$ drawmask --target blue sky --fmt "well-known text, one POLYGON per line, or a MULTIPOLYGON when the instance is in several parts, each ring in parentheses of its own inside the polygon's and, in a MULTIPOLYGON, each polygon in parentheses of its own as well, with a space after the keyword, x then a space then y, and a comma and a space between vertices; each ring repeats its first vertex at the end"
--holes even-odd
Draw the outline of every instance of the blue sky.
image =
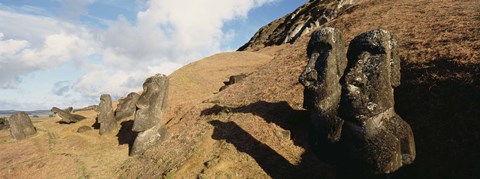
POLYGON ((104 93, 110 94, 116 99, 125 95, 132 91, 140 91, 143 82, 147 77, 157 73, 169 74, 184 65, 216 53, 235 50, 249 40, 260 27, 294 10, 308 0, 143 0, 0 0, 0 74, 0 110, 14 109, 23 110, 49 109, 53 106, 63 107, 72 106, 76 108, 98 103, 99 96, 104 93))

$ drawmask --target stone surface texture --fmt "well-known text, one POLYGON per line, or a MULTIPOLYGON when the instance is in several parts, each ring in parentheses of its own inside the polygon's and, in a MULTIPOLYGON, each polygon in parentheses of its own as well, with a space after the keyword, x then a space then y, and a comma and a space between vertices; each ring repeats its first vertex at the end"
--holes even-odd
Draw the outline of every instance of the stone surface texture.
POLYGON ((347 150, 354 163, 363 168, 364 171, 375 174, 387 174, 395 171, 404 165, 412 163, 416 155, 413 133, 409 125, 399 116, 395 113, 394 106, 394 92, 393 88, 400 84, 400 61, 397 50, 397 41, 394 34, 386 30, 376 29, 362 34, 354 38, 350 43, 347 56, 348 60, 347 70, 344 77, 341 81, 342 87, 342 99, 339 111, 340 117, 345 120, 344 132, 342 135, 342 139, 347 146, 347 150))
POLYGON ((116 121, 120 121, 125 118, 132 116, 135 112, 136 108, 136 104, 140 96, 140 95, 134 92, 133 92, 129 94, 124 98, 120 99, 116 109, 115 112, 115 118, 118 120, 116 121))
POLYGON ((26 138, 29 136, 36 134, 36 128, 34 127, 32 122, 30 118, 27 113, 23 112, 17 112, 8 118, 8 122, 10 126, 10 133, 12 138, 16 140, 21 140, 26 138))
POLYGON ((100 98, 100 102, 97 111, 97 118, 98 122, 100 125, 100 129, 99 131, 100 135, 108 134, 109 133, 113 131, 117 126, 117 121, 116 121, 113 113, 111 96, 107 94, 103 94, 100 98))

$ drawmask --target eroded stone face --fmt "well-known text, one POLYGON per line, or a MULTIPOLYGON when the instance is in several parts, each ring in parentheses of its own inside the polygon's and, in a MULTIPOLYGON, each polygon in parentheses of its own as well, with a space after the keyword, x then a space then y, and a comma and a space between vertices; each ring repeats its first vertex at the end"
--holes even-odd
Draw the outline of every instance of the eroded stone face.
POLYGON ((340 79, 342 77, 347 64, 346 53, 343 36, 337 29, 331 28, 325 28, 318 31, 314 32, 310 40, 307 49, 309 60, 307 65, 298 80, 304 85, 304 108, 308 110, 314 129, 319 132, 319 138, 327 138, 332 142, 338 141, 340 138, 343 122, 337 115, 337 109, 340 103, 341 91, 340 79))
POLYGON ((136 105, 137 109, 135 113, 135 120, 133 128, 133 131, 138 132, 142 132, 147 130, 160 123, 163 111, 166 107, 167 98, 168 94, 168 77, 164 75, 157 74, 157 75, 150 77, 144 82, 143 87, 144 90, 142 94, 139 98, 136 105))
POLYGON ((100 135, 103 135, 111 132, 115 129, 117 125, 116 121, 114 117, 112 106, 111 96, 107 94, 103 94, 100 98, 100 102, 97 110, 97 119, 99 124, 100 122, 100 132, 99 130, 100 135))
POLYGON ((364 33, 354 38, 349 46, 347 57, 348 57, 348 66, 344 77, 341 82, 342 86, 342 100, 339 110, 339 114, 345 121, 344 134, 342 138, 352 159, 368 173, 383 174, 394 172, 402 166, 413 162, 416 156, 413 133, 409 125, 399 116, 394 112, 394 98, 393 87, 400 85, 400 61, 397 52, 397 40, 393 33, 385 30, 378 29, 364 33))
POLYGON ((36 130, 30 118, 27 113, 23 112, 19 112, 14 114, 7 119, 10 126, 10 133, 13 139, 17 140, 21 140, 24 139, 29 136, 36 134, 36 130))
POLYGON ((86 117, 80 115, 74 114, 71 113, 60 109, 56 107, 52 107, 51 112, 52 112, 57 115, 61 118, 61 121, 59 122, 63 122, 68 124, 71 123, 75 123, 84 119, 86 119, 86 117))
POLYGON ((134 92, 128 94, 127 97, 120 99, 116 109, 115 112, 115 118, 118 120, 116 121, 120 121, 123 119, 133 115, 135 112, 136 108, 136 104, 140 96, 140 95, 134 92))
POLYGON ((137 109, 135 113, 134 124, 132 130, 139 133, 136 138, 130 152, 130 155, 135 155, 144 152, 148 148, 162 141, 166 138, 167 132, 162 123, 161 124, 162 114, 166 107, 166 103, 168 95, 168 90, 169 80, 167 76, 159 74, 150 77, 144 82, 143 87, 144 90, 142 94, 139 98, 136 107, 137 109))

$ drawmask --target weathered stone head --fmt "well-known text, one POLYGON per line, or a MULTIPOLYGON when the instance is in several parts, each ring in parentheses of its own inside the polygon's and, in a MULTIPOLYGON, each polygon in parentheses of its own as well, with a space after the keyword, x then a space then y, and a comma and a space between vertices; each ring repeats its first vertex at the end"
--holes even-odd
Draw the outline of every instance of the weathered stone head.
POLYGON ((168 94, 168 77, 165 75, 157 74, 157 75, 150 77, 144 82, 143 87, 143 92, 141 96, 140 96, 136 105, 137 109, 135 113, 135 120, 134 125, 132 130, 137 132, 141 132, 151 128, 161 121, 162 112, 166 107, 167 98, 168 94))
POLYGON ((342 95, 342 100, 339 110, 340 117, 345 120, 344 132, 342 138, 353 161, 367 173, 380 174, 390 173, 400 168, 401 166, 412 163, 416 156, 413 134, 409 125, 399 116, 395 113, 394 106, 394 98, 393 87, 400 85, 400 63, 397 51, 397 41, 394 34, 385 30, 379 29, 364 33, 354 38, 349 46, 347 57, 348 57, 348 67, 341 82, 343 90, 342 95))
POLYGON ((140 96, 140 95, 134 92, 128 94, 127 97, 120 99, 116 109, 115 112, 115 116, 117 120, 118 121, 119 121, 125 118, 133 115, 136 109, 136 103, 137 103, 140 96))
POLYGON ((57 115, 61 118, 61 121, 59 122, 70 123, 74 123, 80 121, 84 119, 86 119, 86 117, 80 115, 74 114, 71 113, 60 109, 56 107, 52 107, 51 112, 52 112, 57 115))
POLYGON ((379 29, 366 32, 354 38, 349 46, 348 55, 348 67, 343 81, 344 91, 347 96, 345 106, 342 108, 345 115, 351 118, 356 118, 360 120, 374 116, 394 106, 393 87, 400 85, 400 62, 397 50, 397 41, 394 34, 386 30, 379 29))
POLYGON ((109 133, 115 129, 117 125, 116 121, 114 117, 112 106, 111 96, 107 94, 102 94, 100 98, 100 102, 97 111, 97 119, 99 124, 100 122, 100 132, 99 130, 100 135, 103 135, 109 133))
POLYGON ((320 135, 324 135, 332 142, 339 140, 343 123, 343 120, 337 117, 337 109, 340 101, 341 93, 341 86, 339 82, 343 74, 347 64, 346 53, 343 36, 339 30, 332 28, 324 28, 314 32, 309 42, 307 49, 307 54, 309 58, 308 64, 298 80, 305 86, 304 93, 304 108, 308 110, 315 129, 320 131, 320 135))
POLYGON ((10 133, 13 139, 17 140, 21 140, 26 138, 27 137, 36 133, 36 128, 34 127, 32 122, 30 118, 27 113, 23 112, 17 112, 8 118, 8 122, 10 126, 10 133))

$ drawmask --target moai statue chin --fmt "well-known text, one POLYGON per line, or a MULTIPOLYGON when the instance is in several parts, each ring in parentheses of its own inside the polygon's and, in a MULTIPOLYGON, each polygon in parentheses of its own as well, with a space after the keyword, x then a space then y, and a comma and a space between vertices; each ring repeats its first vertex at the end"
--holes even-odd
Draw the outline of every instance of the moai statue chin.
POLYGON ((332 28, 324 28, 314 32, 310 40, 307 48, 307 52, 309 59, 308 64, 298 80, 305 86, 304 93, 304 108, 308 110, 313 129, 315 133, 312 137, 316 140, 327 140, 334 143, 340 139, 343 124, 343 120, 337 116, 337 109, 340 103, 341 91, 340 79, 342 77, 347 64, 346 53, 343 36, 339 30, 332 28))
POLYGON ((412 163, 416 155, 413 133, 409 125, 399 116, 395 113, 394 106, 394 92, 393 88, 400 84, 400 62, 397 50, 397 41, 395 35, 388 31, 379 29, 364 33, 354 38, 349 45, 347 57, 348 61, 347 69, 345 75, 341 81, 342 89, 342 100, 339 109, 340 116, 345 122, 342 137, 343 142, 346 144, 348 153, 355 163, 359 166, 364 167, 363 171, 374 174, 387 174, 395 171, 404 165, 412 163))

